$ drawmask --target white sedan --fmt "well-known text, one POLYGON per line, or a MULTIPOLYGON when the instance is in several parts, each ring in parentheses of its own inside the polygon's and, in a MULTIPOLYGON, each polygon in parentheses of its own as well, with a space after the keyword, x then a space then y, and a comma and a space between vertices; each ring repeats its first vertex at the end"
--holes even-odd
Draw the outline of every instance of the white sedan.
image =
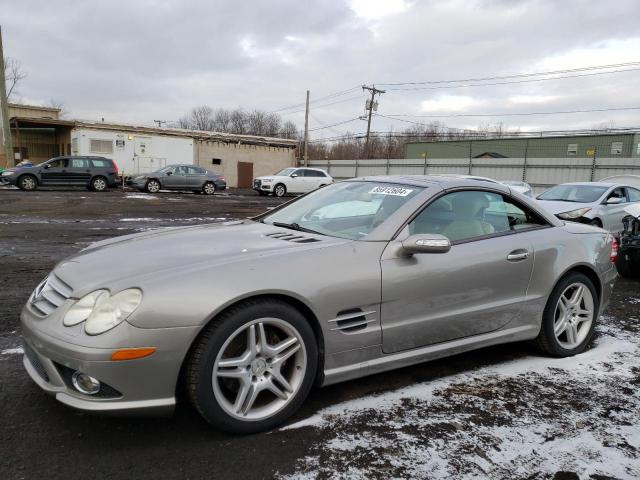
POLYGON ((256 177, 253 182, 253 189, 257 191, 261 195, 273 194, 274 196, 281 197, 289 193, 306 193, 327 185, 333 183, 333 179, 328 173, 321 169, 313 168, 297 168, 291 167, 280 171, 276 175, 256 177))

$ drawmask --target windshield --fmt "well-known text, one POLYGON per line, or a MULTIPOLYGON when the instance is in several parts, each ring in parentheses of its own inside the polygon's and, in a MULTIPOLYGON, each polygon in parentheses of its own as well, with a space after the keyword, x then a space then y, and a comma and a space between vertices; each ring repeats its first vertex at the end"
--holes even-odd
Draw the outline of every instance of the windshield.
POLYGON ((553 201, 564 201, 580 203, 589 203, 597 201, 605 192, 609 188, 603 186, 581 185, 570 185, 558 185, 541 194, 538 198, 542 200, 553 201))
POLYGON ((288 176, 296 170, 295 168, 287 168, 280 171, 275 174, 277 176, 288 176))
POLYGON ((409 200, 424 189, 420 187, 377 182, 342 182, 319 189, 308 195, 265 217, 261 221, 268 224, 273 224, 303 231, 310 231, 331 236, 356 240, 365 238, 370 232, 409 200))

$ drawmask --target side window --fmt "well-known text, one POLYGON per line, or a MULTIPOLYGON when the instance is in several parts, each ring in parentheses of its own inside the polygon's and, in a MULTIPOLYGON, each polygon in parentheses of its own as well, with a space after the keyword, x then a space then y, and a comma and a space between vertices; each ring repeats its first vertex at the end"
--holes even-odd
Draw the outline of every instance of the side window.
POLYGON ((305 169, 298 169, 291 173, 291 176, 295 175, 294 174, 298 176, 296 177, 304 177, 305 175, 305 169))
POLYGON ((627 190, 629 197, 630 202, 640 202, 640 190, 633 188, 628 188, 627 190))
POLYGON ((179 175, 186 175, 188 172, 188 168, 184 166, 179 166, 174 169, 174 174, 179 175))
POLYGON ((80 158, 73 158, 72 160, 71 158, 71 163, 70 167, 73 168, 80 168, 78 169, 84 168, 88 168, 87 162, 86 159, 80 158))
POLYGON ((490 235, 538 227, 547 224, 542 220, 522 207, 512 202, 509 198, 498 193, 471 190, 449 193, 439 198, 424 209, 409 225, 410 234, 422 234, 431 233, 445 235, 451 242, 458 242, 483 237, 490 235))
POLYGON ((316 170, 307 170, 307 174, 305 175, 318 178, 323 177, 321 178, 325 177, 324 173, 320 171, 316 170))
POLYGON ((625 188, 619 187, 615 189, 608 195, 607 199, 615 198, 619 198, 621 199, 621 203, 626 203, 627 199, 626 200, 626 195, 624 189, 625 188))
POLYGON ((106 160, 98 159, 91 159, 91 164, 92 162, 93 167, 98 168, 105 168, 109 166, 110 166, 107 162, 106 160))
POLYGON ((205 173, 204 170, 196 167, 188 167, 188 173, 191 175, 200 175, 205 173))

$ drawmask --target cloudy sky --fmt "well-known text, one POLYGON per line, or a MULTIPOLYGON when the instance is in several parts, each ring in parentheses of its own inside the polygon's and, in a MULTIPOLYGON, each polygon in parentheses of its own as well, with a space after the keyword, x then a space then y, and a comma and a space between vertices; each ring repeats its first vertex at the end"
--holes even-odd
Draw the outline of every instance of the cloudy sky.
POLYGON ((483 123, 504 122, 507 126, 524 130, 588 128, 606 123, 621 127, 640 127, 640 64, 559 75, 571 78, 520 82, 548 77, 520 77, 492 81, 390 85, 394 83, 445 81, 516 75, 640 61, 640 2, 636 0, 597 1, 583 0, 444 0, 273 0, 269 1, 157 0, 100 1, 0 0, 0 16, 6 56, 19 59, 29 76, 19 85, 17 100, 44 105, 52 99, 63 102, 71 117, 150 124, 156 119, 174 121, 196 105, 277 111, 303 127, 302 105, 307 88, 312 92, 310 127, 315 138, 365 130, 365 122, 355 119, 364 113, 364 96, 360 84, 374 84, 388 91, 379 100, 378 114, 398 118, 376 117, 373 122, 374 131, 398 130, 417 122, 441 121, 451 127, 474 128, 483 123), (617 109, 612 111, 550 115, 490 116, 459 116, 584 110, 617 109), (320 127, 346 122, 331 128, 320 127))

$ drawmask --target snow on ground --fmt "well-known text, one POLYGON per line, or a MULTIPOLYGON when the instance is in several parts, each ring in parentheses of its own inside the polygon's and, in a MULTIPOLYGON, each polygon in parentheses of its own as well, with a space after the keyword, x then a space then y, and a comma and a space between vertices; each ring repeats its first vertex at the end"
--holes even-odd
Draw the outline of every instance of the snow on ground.
POLYGON ((23 348, 21 347, 17 347, 15 348, 11 348, 5 349, 0 351, 0 355, 4 356, 5 355, 14 355, 23 354, 24 352, 23 348))
POLYGON ((127 193, 124 198, 131 199, 155 200, 159 198, 157 196, 141 193, 127 193))
POLYGON ((640 340, 637 334, 618 329, 615 319, 603 318, 594 347, 579 356, 563 359, 532 355, 380 394, 367 396, 328 407, 308 418, 281 429, 314 428, 321 440, 313 446, 310 455, 299 461, 295 473, 285 477, 378 478, 550 478, 558 472, 573 472, 581 478, 604 478, 597 475, 625 479, 640 478, 640 340))

